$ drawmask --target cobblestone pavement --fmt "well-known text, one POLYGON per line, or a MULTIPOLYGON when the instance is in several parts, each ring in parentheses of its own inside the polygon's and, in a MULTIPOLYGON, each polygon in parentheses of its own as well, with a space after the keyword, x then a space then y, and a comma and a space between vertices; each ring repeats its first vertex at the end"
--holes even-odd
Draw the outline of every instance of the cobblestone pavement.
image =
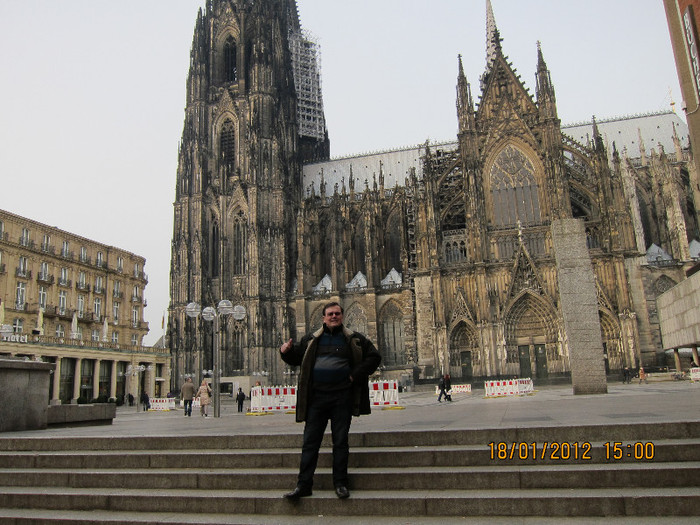
MULTIPOLYGON (((619 423, 700 421, 700 384, 684 380, 625 385, 613 382, 608 385, 608 394, 594 395, 573 395, 571 386, 544 387, 527 396, 484 398, 483 389, 469 394, 454 394, 452 402, 437 403, 437 397, 431 392, 404 392, 399 395, 400 409, 383 410, 375 407, 371 415, 353 419, 351 433, 391 430, 422 430, 521 427, 568 426, 585 424, 596 425, 619 423)), ((181 409, 170 411, 137 411, 136 407, 119 407, 113 425, 71 427, 4 433, 2 437, 131 436, 152 436, 257 434, 280 433, 301 433, 303 425, 296 423, 293 413, 277 413, 255 416, 238 413, 234 401, 227 397, 222 397, 221 418, 203 417, 194 409, 192 417, 184 417, 181 409)))

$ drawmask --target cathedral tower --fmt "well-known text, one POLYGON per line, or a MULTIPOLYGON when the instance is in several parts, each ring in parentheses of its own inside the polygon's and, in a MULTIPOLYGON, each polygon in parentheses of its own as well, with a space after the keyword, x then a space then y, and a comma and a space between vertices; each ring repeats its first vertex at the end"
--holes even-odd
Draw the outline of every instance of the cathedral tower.
POLYGON ((205 10, 198 13, 192 44, 183 133, 179 150, 170 277, 169 344, 173 359, 175 387, 185 374, 199 375, 213 368, 213 337, 217 337, 221 355, 222 384, 229 378, 264 372, 276 376, 278 363, 274 353, 289 332, 285 300, 295 285, 296 251, 296 215, 300 199, 301 161, 328 158, 329 147, 320 95, 315 45, 303 36, 299 22, 295 0, 208 0, 205 10), (186 316, 185 305, 195 301, 203 307, 216 305, 225 298, 238 307, 236 317, 222 319, 220 334, 212 334, 212 323, 186 316))

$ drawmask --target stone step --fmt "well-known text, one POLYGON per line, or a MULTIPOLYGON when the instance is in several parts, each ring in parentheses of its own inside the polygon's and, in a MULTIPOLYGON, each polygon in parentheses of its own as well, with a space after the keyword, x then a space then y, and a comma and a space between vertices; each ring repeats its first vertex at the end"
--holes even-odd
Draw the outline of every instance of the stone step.
MULTIPOLYGON (((468 445, 486 444, 492 442, 565 442, 650 441, 660 439, 677 439, 700 438, 700 422, 647 423, 596 425, 586 425, 571 427, 531 427, 427 431, 385 431, 357 433, 350 431, 350 447, 358 447, 468 445)), ((298 426, 298 433, 270 434, 209 435, 203 440, 201 435, 154 437, 156 436, 126 437, 19 438, 0 437, 0 451, 118 450, 176 450, 199 449, 249 449, 262 448, 269 449, 300 448, 302 427, 298 426)), ((331 439, 328 434, 325 441, 327 445, 331 439)))
MULTIPOLYGON (((358 490, 421 490, 431 491, 459 489, 554 488, 700 487, 700 462, 668 463, 655 462, 639 464, 624 463, 571 465, 567 464, 475 467, 444 467, 362 468, 351 470, 351 485, 358 490)), ((116 488, 127 487, 136 489, 236 490, 242 486, 250 489, 288 491, 296 485, 297 469, 231 469, 216 467, 203 469, 159 468, 144 468, 136 470, 122 467, 121 469, 7 469, 0 469, 0 485, 7 487, 24 487, 45 486, 69 488, 116 488)), ((315 479, 316 487, 325 490, 333 488, 330 468, 318 468, 315 479)))
MULTIPOLYGON (((583 525, 659 525, 659 516, 636 516, 576 517, 572 518, 556 517, 490 516, 486 517, 470 516, 405 517, 360 515, 348 516, 259 515, 239 514, 184 513, 122 512, 100 511, 76 511, 5 509, 0 509, 0 523, 16 525, 80 525, 97 523, 111 525, 151 525, 155 523, 167 525, 359 525, 560 525, 564 524, 583 525)), ((697 525, 697 517, 674 516, 671 522, 675 525, 697 525)), ((671 523, 670 519, 665 519, 663 523, 671 523)))
MULTIPOLYGON (((418 466, 472 466, 576 463, 585 464, 638 463, 652 449, 645 449, 645 444, 653 443, 653 460, 662 462, 683 461, 700 461, 700 439, 647 440, 636 442, 620 442, 620 459, 612 459, 614 445, 592 442, 590 449, 581 442, 570 443, 564 448, 558 443, 549 442, 546 449, 539 442, 533 452, 532 443, 517 444, 505 443, 502 451, 497 443, 490 445, 387 447, 355 447, 351 449, 350 468, 418 466)), ((268 449, 248 449, 136 450, 71 450, 26 452, 0 452, 0 468, 71 468, 75 469, 94 468, 247 468, 296 468, 299 462, 300 448, 268 449)), ((331 465, 331 448, 326 446, 320 450, 319 466, 331 465)))
POLYGON ((278 491, 252 490, 166 490, 75 488, 35 487, 30 490, 19 487, 0 487, 0 504, 1 508, 89 511, 140 512, 195 513, 271 515, 336 516, 395 516, 418 517, 461 516, 694 516, 700 504, 700 488, 621 488, 613 490, 601 489, 529 489, 410 491, 353 491, 351 498, 339 501, 331 490, 317 490, 313 496, 294 503, 284 500, 278 491))

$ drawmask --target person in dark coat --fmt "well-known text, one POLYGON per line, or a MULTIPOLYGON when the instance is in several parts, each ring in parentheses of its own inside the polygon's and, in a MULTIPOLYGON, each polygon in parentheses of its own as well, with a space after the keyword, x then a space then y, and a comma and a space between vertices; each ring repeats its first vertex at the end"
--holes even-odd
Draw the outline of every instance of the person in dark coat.
POLYGON ((146 411, 150 409, 150 402, 149 397, 145 390, 141 392, 140 401, 143 407, 143 411, 146 411))
POLYGON ((239 387, 238 392, 236 398, 238 409, 238 413, 243 412, 243 404, 245 400, 246 396, 242 390, 243 389, 239 387))
POLYGON ((364 335, 350 330, 343 326, 343 309, 336 301, 325 305, 323 309, 323 327, 315 332, 304 336, 298 344, 293 344, 292 338, 280 347, 281 359, 291 366, 301 366, 297 388, 296 421, 305 423, 301 462, 296 488, 283 497, 293 500, 312 495, 313 478, 317 463, 319 450, 327 424, 330 419, 333 447, 333 479, 336 495, 342 499, 349 497, 347 468, 349 453, 348 435, 352 417, 371 413, 368 379, 381 363, 381 356, 372 342, 364 335))

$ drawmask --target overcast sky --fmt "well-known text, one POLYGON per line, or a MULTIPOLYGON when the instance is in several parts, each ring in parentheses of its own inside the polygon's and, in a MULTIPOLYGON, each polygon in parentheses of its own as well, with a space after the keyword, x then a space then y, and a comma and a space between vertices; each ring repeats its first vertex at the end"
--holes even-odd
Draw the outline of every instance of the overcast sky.
MULTIPOLYGON (((0 0, 0 141, 0 208, 147 257, 146 319, 152 329, 145 343, 152 344, 162 335, 161 318, 169 303, 169 261, 178 144, 182 131, 189 52, 197 11, 205 0, 0 0)), ((314 35, 321 47, 323 95, 333 157, 456 138, 455 92, 458 54, 463 56, 465 72, 478 101, 479 78, 485 67, 485 0, 297 0, 302 26, 314 35)), ((539 39, 556 90, 559 115, 564 124, 669 109, 672 98, 680 114, 681 99, 662 2, 658 0, 588 0, 584 2, 544 0, 492 0, 504 51, 533 94, 537 43, 539 39)))

